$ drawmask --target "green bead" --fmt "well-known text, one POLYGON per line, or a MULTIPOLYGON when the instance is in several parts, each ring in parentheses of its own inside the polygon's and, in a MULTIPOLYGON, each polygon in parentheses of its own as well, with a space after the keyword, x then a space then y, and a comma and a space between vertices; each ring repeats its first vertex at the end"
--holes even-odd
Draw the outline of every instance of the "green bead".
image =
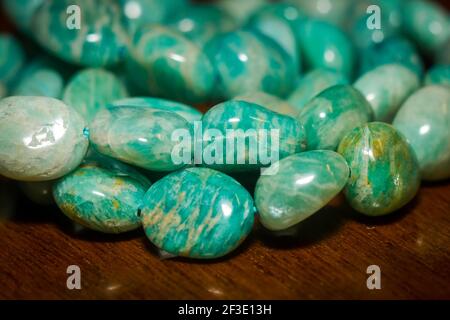
POLYGON ((302 12, 311 17, 326 21, 331 24, 338 26, 343 26, 348 18, 349 13, 355 4, 353 0, 310 0, 289 0, 298 6, 302 12))
POLYGON ((143 89, 152 95, 159 96, 186 102, 202 102, 208 99, 214 84, 214 68, 199 46, 185 37, 180 33, 167 27, 156 25, 149 25, 138 30, 134 36, 127 65, 128 75, 143 89))
POLYGON ((115 64, 123 60, 127 51, 128 35, 120 20, 120 13, 119 8, 113 0, 106 0, 99 2, 88 0, 47 0, 39 7, 33 17, 32 26, 36 40, 44 47, 60 58, 70 63, 86 66, 97 67, 115 64), (74 5, 78 6, 81 17, 79 26, 76 25, 77 11, 71 11, 68 15, 68 8, 74 5))
POLYGON ((354 209, 366 215, 377 216, 388 214, 400 208, 409 202, 415 195, 419 189, 420 179, 419 166, 414 152, 400 133, 389 124, 378 122, 373 122, 354 129, 341 140, 338 151, 346 160, 350 168, 351 174, 344 192, 347 200, 354 209))
POLYGON ((258 180, 255 191, 255 203, 260 216, 260 222, 267 228, 273 230, 281 230, 286 229, 306 219, 323 207, 343 189, 347 182, 349 175, 349 169, 343 157, 336 152, 325 150, 317 150, 291 155, 268 168, 258 180))
POLYGON ((422 179, 427 180, 441 180, 450 178, 450 92, 448 87, 432 85, 424 87, 419 90, 411 96, 403 105, 397 114, 393 122, 394 127, 402 133, 411 145, 417 156, 421 171, 422 179))
POLYGON ((88 228, 105 233, 119 233, 129 231, 138 228, 141 224, 138 210, 142 203, 143 198, 151 183, 145 177, 126 165, 117 163, 113 164, 107 163, 86 162, 76 170, 55 183, 53 191, 55 201, 64 214, 74 221, 88 228))
POLYGON ((82 160, 88 147, 88 140, 84 133, 85 123, 77 112, 60 101, 52 98, 44 97, 16 97, 0 99, 0 174, 13 179, 28 181, 44 181, 59 178, 76 168, 82 160))
POLYGON ((141 209, 142 223, 146 234, 150 241, 159 248, 174 255, 193 258, 209 259, 220 257, 227 254, 233 250, 245 239, 252 229, 254 218, 253 200, 250 195, 237 181, 222 173, 206 168, 191 168, 173 173, 156 182, 145 195, 141 209))
POLYGON ((30 31, 30 23, 34 14, 37 9, 46 0, 4 0, 2 4, 5 11, 9 16, 14 23, 16 25, 23 31, 30 31))
POLYGON ((300 40, 301 52, 307 69, 322 68, 330 69, 342 73, 347 77, 351 77, 354 71, 355 57, 352 44, 350 40, 345 33, 338 28, 332 25, 320 20, 309 19, 300 25, 298 32, 298 36, 300 40))
POLYGON ((178 141, 172 139, 172 134, 177 130, 184 130, 190 133, 191 125, 186 120, 174 112, 154 110, 137 106, 110 106, 98 112, 90 128, 90 140, 94 148, 99 152, 103 154, 130 164, 150 170, 159 171, 166 171, 175 170, 185 165, 176 163, 172 160, 172 152, 178 143, 178 141))
POLYGON ((255 92, 250 92, 236 97, 232 100, 237 100, 244 101, 260 105, 270 110, 284 115, 295 116, 297 112, 296 108, 286 101, 276 96, 265 93, 266 92, 257 91, 255 92))
POLYGON ((54 181, 42 181, 40 182, 20 182, 19 185, 22 190, 27 197, 29 199, 35 203, 41 205, 49 205, 54 203, 53 194, 52 192, 54 181))
POLYGON ((234 18, 235 21, 240 24, 245 24, 248 18, 264 6, 268 4, 270 0, 248 0, 244 1, 240 0, 217 0, 217 6, 227 12, 230 16, 234 18))
POLYGON ((90 124, 97 113, 109 103, 115 100, 127 97, 128 93, 123 83, 112 73, 103 69, 85 69, 72 76, 64 90, 63 97, 63 101, 74 108, 90 124))
POLYGON ((15 79, 19 73, 24 64, 25 60, 25 54, 20 43, 16 39, 11 36, 7 34, 0 34, 0 80, 5 86, 9 86, 15 79))
POLYGON ((196 121, 201 121, 202 113, 196 109, 188 105, 173 101, 158 98, 146 97, 134 97, 130 98, 127 98, 114 101, 109 105, 116 106, 133 106, 144 107, 156 110, 165 111, 169 111, 174 112, 185 119, 189 122, 192 123, 196 121))
POLYGON ((433 84, 450 86, 450 64, 448 65, 437 65, 431 68, 427 73, 424 81, 425 85, 431 85, 433 84))
POLYGON ((217 75, 217 81, 214 94, 214 97, 219 100, 226 100, 247 92, 257 91, 261 91, 282 97, 286 96, 291 90, 292 86, 297 74, 292 60, 286 52, 269 38, 246 31, 236 31, 217 36, 215 37, 205 45, 205 51, 215 67, 217 75))
POLYGON ((373 113, 369 104, 361 93, 352 87, 347 85, 338 85, 326 89, 310 101, 300 112, 297 117, 298 121, 305 126, 307 138, 307 145, 309 150, 324 149, 335 150, 343 136, 354 128, 372 120, 373 113))
POLYGON ((19 96, 43 96, 55 98, 61 98, 63 88, 64 84, 64 80, 60 73, 54 69, 42 67, 36 67, 33 65, 27 68, 23 73, 17 83, 14 87, 12 95, 19 96))
POLYGON ((242 101, 230 100, 212 107, 202 118, 203 140, 203 153, 204 159, 203 163, 215 169, 223 171, 246 171, 259 168, 270 163, 263 163, 267 160, 271 160, 273 155, 273 148, 278 154, 278 158, 283 158, 287 156, 304 150, 306 146, 305 129, 294 118, 271 111, 259 105, 242 101), (217 147, 217 153, 210 157, 218 161, 214 163, 208 163, 209 160, 205 160, 205 156, 210 154, 207 150, 210 145, 217 147), (278 148, 275 141, 270 136, 272 130, 278 133, 278 148), (208 130, 216 132, 217 136, 211 134, 210 139, 206 139, 206 134, 208 130), (245 150, 239 150, 239 141, 244 141, 245 150), (266 148, 259 148, 261 141, 267 142, 266 148), (235 135, 226 135, 229 130, 233 131, 235 135), (258 145, 257 151, 250 147, 258 145), (229 149, 228 145, 234 145, 233 149, 229 149), (266 157, 271 158, 262 160, 266 157))
POLYGON ((420 83, 419 79, 416 74, 409 69, 399 64, 386 64, 369 71, 363 75, 354 83, 354 87, 362 93, 370 104, 374 112, 374 120, 381 121, 390 122, 395 114, 407 97, 415 91, 419 87, 420 83))
POLYGON ((342 74, 332 70, 322 69, 314 69, 306 74, 299 80, 297 85, 293 92, 289 95, 288 102, 296 108, 297 112, 301 111, 304 106, 315 96, 324 90, 332 86, 337 85, 345 85, 350 83, 347 77, 342 74))

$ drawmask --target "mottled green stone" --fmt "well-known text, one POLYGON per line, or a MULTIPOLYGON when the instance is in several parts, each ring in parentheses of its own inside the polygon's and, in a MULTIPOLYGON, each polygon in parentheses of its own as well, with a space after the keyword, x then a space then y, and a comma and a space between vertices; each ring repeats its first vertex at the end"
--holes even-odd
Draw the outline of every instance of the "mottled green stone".
POLYGON ((405 1, 403 13, 404 30, 420 47, 429 52, 436 52, 450 37, 450 20, 448 14, 444 8, 432 1, 416 0, 405 1))
POLYGON ((215 37, 205 45, 205 51, 213 64, 217 74, 217 79, 215 87, 214 96, 216 99, 223 100, 231 99, 238 95, 253 91, 261 91, 282 97, 287 95, 291 90, 297 74, 292 60, 286 52, 269 38, 246 31, 236 31, 217 36, 215 37))
POLYGON ((248 18, 250 17, 261 8, 269 3, 269 0, 248 0, 244 1, 240 0, 217 0, 217 6, 225 11, 231 16, 240 24, 245 24, 248 18))
POLYGON ((272 111, 280 113, 285 115, 296 116, 297 112, 296 108, 286 101, 276 96, 265 93, 266 92, 257 91, 255 92, 251 92, 240 95, 234 98, 233 100, 237 100, 244 101, 260 105, 272 111))
POLYGON ((0 34, 0 82, 4 83, 7 86, 9 86, 19 73, 24 64, 25 60, 25 54, 20 43, 16 39, 10 35, 6 34, 0 34))
POLYGON ((256 185, 255 194, 255 203, 259 213, 261 223, 267 228, 273 230, 281 230, 286 229, 306 219, 323 207, 345 187, 349 176, 349 169, 343 157, 336 152, 325 150, 318 150, 295 154, 283 159, 269 167, 259 179, 256 185))
POLYGON ((159 171, 166 171, 175 170, 184 166, 184 164, 176 164, 172 159, 172 151, 179 142, 172 138, 172 134, 177 130, 185 130, 190 133, 191 127, 189 122, 174 112, 154 110, 137 106, 110 106, 98 112, 91 125, 90 130, 90 140, 92 145, 98 152, 130 164, 150 170, 159 171))
POLYGON ((417 156, 421 171, 422 179, 427 180, 441 180, 450 178, 450 92, 448 87, 432 85, 422 88, 412 95, 403 105, 394 119, 393 123, 394 127, 402 133, 411 145, 417 156))
POLYGON ((33 17, 32 25, 34 37, 41 45, 60 58, 68 62, 84 66, 99 67, 114 64, 123 60, 126 54, 128 42, 128 35, 120 19, 120 11, 117 3, 111 0, 96 1, 86 0, 47 0, 36 11, 33 17), (81 18, 79 29, 72 26, 77 16, 77 11, 71 11, 68 15, 68 8, 74 5, 79 6, 81 18))
POLYGON ((64 83, 64 79, 58 71, 54 69, 42 67, 42 68, 31 65, 29 70, 24 70, 24 74, 20 78, 14 87, 12 95, 19 96, 43 96, 55 98, 61 98, 64 83))
POLYGON ((89 123, 91 122, 99 110, 103 108, 109 103, 115 100, 127 97, 128 93, 123 83, 112 73, 103 69, 85 69, 72 76, 64 90, 63 97, 63 101, 74 108, 89 123))
POLYGON ((141 224, 138 210, 142 203, 143 198, 151 183, 145 177, 126 165, 117 163, 113 164, 102 162, 86 162, 73 172, 56 182, 53 191, 55 201, 64 214, 81 225, 94 230, 106 233, 119 233, 129 231, 138 228, 141 224))
POLYGON ((38 7, 46 0, 3 0, 2 4, 5 11, 9 16, 12 22, 16 25, 23 31, 30 31, 30 25, 33 15, 38 7))
POLYGON ((202 102, 208 99, 214 84, 214 68, 199 46, 178 32, 167 27, 159 25, 149 25, 138 30, 133 38, 130 54, 127 64, 128 75, 143 89, 152 95, 188 102, 202 102))
POLYGON ((363 75, 354 83, 354 87, 362 93, 370 104, 374 112, 374 120, 381 121, 390 122, 395 114, 407 97, 415 91, 419 87, 420 83, 419 79, 416 74, 409 69, 399 64, 388 64, 377 67, 363 75))
POLYGON ((203 135, 204 164, 221 171, 244 171, 258 168, 271 163, 264 163, 267 157, 271 158, 272 151, 278 143, 270 138, 271 130, 276 131, 279 137, 277 150, 275 151, 280 159, 292 154, 306 150, 306 137, 304 127, 292 117, 271 111, 259 105, 242 101, 230 100, 212 107, 203 117, 202 122, 203 133, 207 133, 211 130, 210 136, 203 135), (208 163, 204 155, 210 156, 210 152, 206 151, 208 146, 220 147, 216 154, 211 151, 212 158, 222 163, 208 163), (239 141, 243 141, 245 145, 245 151, 238 149, 239 141), (265 148, 260 147, 259 142, 267 142, 265 148), (227 135, 227 130, 234 130, 234 135, 227 135), (256 151, 251 148, 259 143, 256 151), (234 145, 235 149, 230 149, 228 145, 234 145), (255 162, 251 163, 252 158, 255 162))
POLYGON ((342 74, 332 70, 322 69, 314 69, 303 76, 298 82, 294 90, 290 95, 287 101, 297 109, 297 113, 315 96, 324 90, 332 86, 337 85, 345 85, 350 83, 347 77, 342 74))
POLYGON ((432 84, 450 86, 450 65, 437 65, 433 67, 427 72, 427 73, 424 81, 425 85, 434 85, 432 84))
POLYGON ((149 97, 131 97, 133 98, 128 98, 117 100, 111 103, 111 105, 116 106, 137 106, 144 107, 156 110, 165 111, 169 111, 174 112, 185 119, 189 122, 192 123, 196 121, 201 121, 202 113, 196 109, 188 105, 174 101, 164 99, 149 97))
POLYGON ((88 147, 88 140, 84 133, 85 123, 77 112, 57 99, 45 97, 22 97, 14 96, 0 100, 0 174, 13 179, 28 181, 44 181, 58 178, 76 168, 82 160, 88 147))
POLYGON ((301 24, 297 32, 300 40, 301 52, 305 65, 307 69, 322 68, 326 68, 340 72, 349 78, 353 74, 355 62, 355 56, 353 46, 350 40, 346 34, 338 28, 321 20, 309 19, 301 24))
POLYGON ((373 113, 369 104, 361 93, 352 87, 347 85, 338 85, 329 88, 323 91, 309 102, 300 112, 296 118, 305 127, 307 139, 307 146, 309 150, 324 149, 335 150, 343 136, 354 128, 372 120, 373 113))
POLYGON ((303 12, 309 16, 322 20, 337 26, 343 26, 347 21, 349 13, 355 5, 355 1, 351 0, 288 0, 297 5, 300 9, 303 12))
POLYGON ((338 151, 346 160, 350 168, 351 174, 347 185, 344 191, 347 200, 354 209, 366 215, 377 216, 388 214, 400 208, 409 202, 419 190, 420 180, 419 166, 415 154, 403 136, 395 128, 388 124, 379 122, 373 122, 354 129, 341 140, 338 151))
POLYGON ((39 182, 20 182, 19 185, 24 194, 32 201, 37 204, 42 205, 49 205, 54 203, 53 194, 52 192, 54 181, 43 181, 39 182))
POLYGON ((146 234, 152 243, 162 250, 178 256, 204 259, 221 257, 235 249, 246 237, 251 231, 254 220, 254 210, 253 201, 250 195, 237 181, 222 173, 206 168, 191 168, 173 173, 156 182, 145 195, 141 209, 142 223, 146 234))

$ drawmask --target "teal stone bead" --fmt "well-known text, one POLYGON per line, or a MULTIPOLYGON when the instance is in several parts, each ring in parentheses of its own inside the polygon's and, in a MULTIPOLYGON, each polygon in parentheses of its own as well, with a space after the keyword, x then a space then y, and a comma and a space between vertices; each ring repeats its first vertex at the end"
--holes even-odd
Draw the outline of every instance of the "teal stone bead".
POLYGON ((249 17, 250 17, 260 9, 269 3, 269 0, 248 0, 244 1, 240 0, 219 0, 216 5, 220 8, 225 11, 240 25, 244 25, 247 21, 249 17))
POLYGON ((346 34, 338 28, 332 25, 320 20, 309 19, 301 24, 297 32, 300 40, 301 52, 306 68, 306 69, 323 68, 334 70, 343 74, 348 77, 352 76, 356 59, 353 46, 350 40, 346 34))
POLYGON ((215 35, 231 31, 237 27, 235 20, 225 11, 219 8, 218 6, 209 4, 198 4, 194 5, 188 6, 174 14, 166 21, 168 25, 174 28, 185 36, 199 45, 203 45, 215 35))
POLYGON ((174 112, 154 110, 137 106, 110 106, 98 112, 91 125, 90 130, 90 140, 93 147, 100 153, 133 165, 146 169, 156 171, 169 171, 178 169, 186 165, 182 163, 175 163, 172 158, 172 152, 179 142, 172 138, 172 134, 178 130, 183 130, 189 133, 191 132, 191 126, 189 122, 174 112))
POLYGON ((416 74, 409 69, 399 64, 388 64, 377 67, 363 75, 354 83, 354 87, 362 93, 370 104, 374 112, 374 120, 386 122, 390 122, 395 114, 398 110, 403 102, 420 86, 420 81, 416 74))
POLYGON ((129 41, 127 32, 121 21, 119 8, 116 2, 109 0, 99 2, 87 0, 47 0, 36 11, 33 17, 32 25, 35 39, 45 48, 60 58, 70 63, 84 66, 97 67, 111 65, 120 62, 125 58, 129 41), (68 13, 68 8, 72 10, 68 13))
POLYGON ((306 149, 306 137, 304 127, 292 117, 271 111, 259 105, 242 101, 230 100, 215 106, 205 113, 202 120, 203 138, 203 163, 212 168, 223 171, 246 171, 270 165, 273 155, 280 159, 292 154, 300 152, 306 149), (245 150, 239 150, 238 141, 244 141, 245 150), (208 147, 216 147, 217 153, 210 152, 208 147), (278 133, 278 138, 270 136, 272 132, 278 133), (235 148, 231 149, 227 146, 234 144, 235 148), (230 129, 234 134, 226 134, 230 129), (211 160, 206 160, 206 156, 211 156, 211 160), (259 144, 256 150, 251 147, 259 144), (266 142, 265 148, 260 147, 266 142), (207 134, 210 129, 210 135, 207 134))
POLYGON ((21 189, 28 199, 35 203, 39 205, 49 205, 54 203, 53 194, 52 192, 53 188, 54 181, 41 181, 39 182, 20 182, 19 185, 21 189))
POLYGON ((217 78, 214 97, 219 100, 227 100, 246 92, 257 91, 261 91, 282 97, 286 96, 291 91, 293 82, 296 78, 297 73, 293 64, 293 61, 285 51, 269 38, 246 31, 236 31, 217 36, 215 37, 205 45, 205 51, 215 67, 217 78))
POLYGON ((123 233, 138 228, 141 224, 138 212, 145 194, 151 184, 146 177, 126 165, 117 163, 87 161, 74 171, 56 182, 53 189, 54 198, 57 205, 65 215, 75 222, 87 228, 106 233, 123 233))
POLYGON ((347 200, 352 207, 359 212, 369 216, 376 216, 385 215, 399 209, 410 201, 418 191, 420 183, 420 177, 419 166, 415 154, 403 136, 395 128, 388 124, 380 122, 372 122, 356 128, 346 135, 340 143, 338 151, 346 160, 350 168, 350 177, 344 192, 347 200))
POLYGON ((300 112, 296 118, 305 127, 307 139, 307 145, 309 150, 322 149, 335 150, 343 136, 356 127, 372 120, 373 116, 373 112, 368 102, 360 92, 348 85, 338 85, 326 89, 310 101, 300 112))
POLYGON ((8 86, 12 83, 23 66, 25 62, 25 54, 23 49, 21 45, 15 38, 10 35, 6 34, 0 34, 0 82, 4 83, 5 86, 8 86))
POLYGON ((114 101, 109 105, 116 106, 123 106, 144 107, 155 110, 166 111, 174 112, 192 124, 196 121, 201 121, 203 114, 198 110, 188 105, 174 101, 164 99, 149 97, 133 97, 131 98, 126 98, 114 101))
POLYGON ((127 97, 128 93, 122 81, 109 71, 102 69, 84 69, 73 76, 64 89, 63 96, 63 101, 72 107, 90 124, 97 113, 109 103, 115 100, 127 97))
POLYGON ((371 46, 364 50, 360 54, 361 59, 360 66, 360 75, 381 65, 397 63, 401 64, 415 72, 420 79, 422 77, 424 68, 422 60, 417 50, 413 44, 405 38, 399 37, 393 37, 382 42, 371 46))
POLYGON ((294 116, 298 113, 295 107, 286 101, 276 96, 268 94, 264 92, 258 91, 254 92, 249 92, 233 98, 233 100, 244 101, 260 105, 270 110, 285 115, 294 116))
POLYGON ((202 102, 208 99, 214 84, 214 70, 210 61, 198 46, 180 33, 167 27, 159 25, 150 25, 140 29, 135 33, 130 51, 130 56, 127 62, 127 72, 137 85, 152 95, 163 97, 186 102, 202 102))
POLYGON ((221 257, 231 252, 245 239, 252 229, 254 221, 254 210, 253 201, 249 193, 234 179, 222 173, 206 168, 189 168, 171 174, 153 184, 145 195, 141 209, 142 222, 146 235, 155 246, 173 255, 192 258, 209 259, 221 257))
POLYGON ((61 74, 57 70, 48 68, 38 68, 34 66, 29 66, 30 70, 25 70, 24 74, 19 79, 12 92, 12 95, 17 96, 44 96, 60 99, 64 85, 64 80, 61 74))
POLYGON ((345 85, 349 84, 348 78, 344 75, 338 72, 332 70, 322 69, 314 69, 303 76, 298 82, 295 88, 288 97, 288 101, 291 105, 295 107, 298 113, 310 100, 321 92, 330 87, 337 85, 345 85))
POLYGON ((304 220, 322 208, 340 192, 346 185, 349 175, 349 169, 344 158, 336 152, 325 150, 318 150, 295 154, 283 159, 269 167, 257 182, 255 192, 255 204, 259 213, 260 221, 265 227, 271 230, 281 230, 286 229, 304 220))
POLYGON ((343 27, 345 23, 348 18, 349 13, 355 4, 353 0, 291 0, 288 2, 291 2, 299 7, 301 11, 307 15, 327 22, 334 25, 343 27))
POLYGON ((45 0, 3 0, 2 4, 5 11, 8 15, 13 23, 23 31, 30 31, 30 24, 32 20, 34 14, 37 9, 45 0))
POLYGON ((409 97, 403 105, 395 117, 393 123, 394 127, 403 134, 411 145, 417 156, 420 165, 421 175, 423 180, 442 180, 450 178, 450 93, 448 87, 434 85, 430 85, 422 88, 409 97))
POLYGON ((432 84, 450 86, 450 64, 447 65, 437 65, 431 68, 427 73, 424 81, 425 85, 434 85, 432 84))
POLYGON ((88 140, 84 133, 85 123, 77 112, 57 99, 46 97, 27 97, 13 96, 0 100, 0 174, 13 179, 27 181, 43 181, 56 179, 66 174, 76 168, 82 160, 88 147, 88 140))
POLYGON ((411 0, 409 1, 405 1, 403 13, 404 31, 424 50, 430 52, 434 52, 440 49, 450 38, 450 20, 445 8, 432 1, 416 0, 411 0))

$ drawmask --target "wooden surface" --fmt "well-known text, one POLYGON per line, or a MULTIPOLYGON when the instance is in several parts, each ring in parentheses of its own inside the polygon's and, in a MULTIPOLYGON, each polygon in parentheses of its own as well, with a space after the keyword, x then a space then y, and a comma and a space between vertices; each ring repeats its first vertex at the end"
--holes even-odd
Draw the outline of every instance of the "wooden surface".
POLYGON ((0 298, 67 299, 121 299, 142 298, 175 299, 182 298, 235 299, 269 299, 416 298, 450 298, 450 183, 429 184, 422 187, 419 194, 411 204, 390 217, 373 219, 361 217, 349 209, 341 197, 303 223, 289 235, 274 237, 257 224, 249 239, 232 255, 217 261, 193 261, 177 259, 161 259, 141 231, 121 236, 103 235, 90 232, 75 232, 70 222, 56 209, 36 207, 19 195, 17 207, 12 209, 14 186, 10 183, 2 183, 0 206, 3 216, 8 211, 12 216, 0 224, 1 259, 0 268, 0 298), (69 265, 80 265, 82 290, 71 290, 66 289, 66 270, 69 265), (366 267, 374 264, 381 267, 381 290, 368 290, 366 286, 366 267))

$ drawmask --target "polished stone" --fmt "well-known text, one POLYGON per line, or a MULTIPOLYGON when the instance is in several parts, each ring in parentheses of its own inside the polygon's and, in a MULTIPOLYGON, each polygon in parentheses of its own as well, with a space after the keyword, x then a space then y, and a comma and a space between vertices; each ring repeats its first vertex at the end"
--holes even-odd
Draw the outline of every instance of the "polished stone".
POLYGON ((424 81, 425 85, 434 85, 432 84, 450 86, 450 64, 448 65, 436 65, 429 69, 425 77, 424 81))
POLYGON ((64 85, 64 80, 61 74, 57 70, 44 67, 36 67, 33 65, 26 69, 32 69, 30 70, 24 70, 23 74, 21 74, 20 78, 15 85, 11 95, 18 96, 43 96, 55 98, 61 98, 64 85))
POLYGON ((427 180, 441 180, 450 178, 450 91, 448 87, 432 85, 422 88, 412 95, 403 105, 394 119, 393 124, 406 138, 411 145, 417 156, 421 170, 422 179, 427 180))
POLYGON ((43 97, 15 97, 0 99, 0 174, 16 180, 33 181, 40 181, 51 180, 62 176, 76 168, 82 160, 88 147, 88 140, 84 133, 85 123, 77 112, 60 101, 53 98, 43 97))
POLYGON ((256 184, 255 195, 255 203, 259 213, 260 221, 266 228, 273 230, 281 230, 286 229, 306 219, 323 207, 345 187, 349 176, 349 169, 344 158, 336 152, 325 150, 315 150, 292 155, 274 164, 265 171, 265 175, 261 176, 256 184))
POLYGON ((127 73, 137 85, 150 94, 184 102, 203 102, 208 99, 214 84, 214 68, 199 46, 178 32, 167 27, 159 25, 149 25, 138 30, 134 36, 127 65, 127 73))
POLYGON ((0 80, 5 86, 9 86, 15 79, 19 73, 25 62, 25 53, 21 45, 12 35, 0 33, 0 80))
POLYGON ((184 130, 191 133, 191 125, 183 118, 174 112, 155 110, 138 106, 110 106, 98 112, 91 125, 90 130, 90 140, 92 145, 98 152, 130 164, 150 170, 159 171, 166 171, 175 170, 184 166, 184 164, 176 164, 172 159, 172 152, 178 141, 172 139, 172 134, 177 130, 184 130))
POLYGON ((143 198, 151 183, 142 175, 130 167, 123 164, 114 164, 93 162, 87 161, 74 171, 55 183, 53 192, 56 203, 64 214, 77 223, 87 228, 106 233, 119 233, 128 231, 138 228, 141 224, 138 210, 142 203, 143 198))
POLYGON ((224 100, 231 99, 238 95, 253 91, 261 91, 282 97, 286 96, 291 90, 297 74, 292 60, 286 52, 269 38, 246 31, 236 31, 215 37, 205 45, 205 51, 215 67, 217 75, 217 81, 215 87, 214 97, 220 100, 224 100))
POLYGON ((222 173, 206 168, 189 168, 168 175, 154 184, 145 195, 141 209, 142 223, 146 234, 150 241, 159 248, 173 255, 193 258, 208 259, 224 256, 236 248, 245 239, 252 229, 254 220, 254 210, 253 201, 250 195, 237 181, 222 173))
POLYGON ((249 92, 238 96, 232 99, 237 100, 244 101, 260 105, 272 111, 286 115, 295 116, 297 112, 296 108, 288 102, 276 96, 265 93, 266 92, 257 91, 255 92, 249 92))
POLYGON ((337 85, 323 91, 302 108, 297 117, 298 122, 304 125, 306 131, 307 141, 308 150, 323 149, 335 150, 343 136, 354 128, 372 120, 373 114, 370 105, 359 91, 348 85, 337 85))
POLYGON ((355 1, 351 0, 291 0, 289 1, 298 6, 302 12, 309 16, 322 20, 337 26, 343 26, 347 21, 349 13, 355 5, 355 1))
POLYGON ((366 215, 373 216, 386 215, 402 207, 410 201, 418 191, 420 183, 420 175, 418 162, 414 152, 405 139, 395 128, 388 124, 380 122, 373 122, 356 128, 344 137, 340 143, 338 151, 346 160, 350 168, 351 174, 347 185, 344 191, 347 200, 354 209, 366 215))
POLYGON ((84 69, 73 76, 69 81, 64 90, 63 97, 63 101, 75 109, 89 123, 91 122, 99 110, 106 107, 107 104, 115 100, 127 97, 128 93, 126 88, 119 78, 109 71, 102 69, 84 69))
POLYGON ((114 101, 109 105, 116 106, 132 106, 145 107, 151 109, 163 111, 169 111, 174 112, 185 119, 189 122, 192 123, 196 121, 201 121, 202 113, 193 107, 185 104, 174 101, 164 99, 149 97, 132 97, 114 101))
POLYGON ((3 0, 2 4, 5 11, 9 16, 12 22, 16 25, 23 31, 30 31, 30 24, 33 16, 38 7, 46 0, 3 0))
POLYGON ((420 81, 416 74, 409 69, 399 64, 386 64, 369 71, 356 80, 353 86, 362 93, 370 104, 374 112, 374 120, 379 121, 390 122, 395 114, 406 99, 410 95, 420 86, 420 81))
POLYGON ((227 12, 238 24, 242 25, 246 23, 248 18, 250 17, 260 9, 269 3, 269 0, 248 0, 244 1, 240 0, 217 0, 217 6, 227 12))
POLYGON ((304 127, 292 117, 271 111, 259 105, 242 101, 230 100, 212 107, 203 117, 202 122, 204 151, 203 155, 204 163, 212 168, 224 171, 245 171, 258 168, 271 163, 263 163, 272 160, 272 156, 278 155, 280 159, 292 154, 306 150, 306 137, 304 127), (213 163, 208 164, 209 160, 205 160, 205 155, 211 155, 206 151, 208 146, 218 147, 216 155, 211 151, 213 163), (240 149, 238 140, 243 142, 245 150, 240 149), (276 136, 271 137, 271 133, 278 133, 278 140, 276 136), (209 137, 205 135, 209 129, 211 133, 209 137), (233 131, 233 135, 227 135, 227 131, 233 131), (235 145, 233 149, 229 149, 228 145, 235 145))
POLYGON ((298 82, 295 88, 290 95, 287 101, 296 108, 297 112, 301 111, 304 106, 315 96, 324 90, 332 86, 337 85, 345 85, 350 83, 347 77, 342 74, 332 70, 324 69, 314 69, 303 76, 298 82))

